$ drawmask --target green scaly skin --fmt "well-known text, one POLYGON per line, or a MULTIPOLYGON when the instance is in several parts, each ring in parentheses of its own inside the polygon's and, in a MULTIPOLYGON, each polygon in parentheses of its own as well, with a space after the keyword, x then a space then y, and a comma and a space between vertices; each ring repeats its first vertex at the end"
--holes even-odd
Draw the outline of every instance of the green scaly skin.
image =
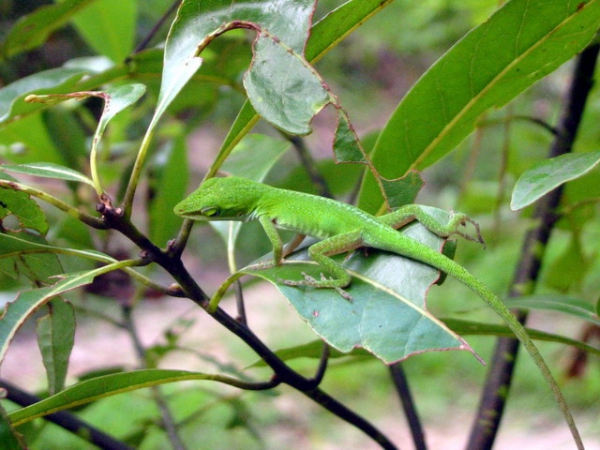
MULTIPOLYGON (((282 280, 287 286, 311 286, 315 288, 334 288, 340 290, 351 283, 351 277, 347 271, 330 257, 364 246, 387 251, 425 263, 452 276, 476 293, 503 319, 528 352, 544 377, 561 409, 579 449, 584 449, 581 439, 566 402, 546 363, 526 331, 502 302, 491 290, 456 262, 395 230, 415 219, 438 236, 445 237, 455 234, 474 240, 459 228, 469 222, 474 224, 465 214, 453 214, 447 225, 442 225, 416 205, 407 205, 387 215, 376 217, 350 205, 314 195, 276 188, 238 177, 211 178, 175 207, 175 214, 185 218, 202 221, 225 220, 242 221, 259 220, 273 246, 274 264, 281 264, 284 256, 284 247, 277 228, 323 239, 308 248, 309 255, 332 277, 318 280, 305 276, 304 280, 282 280)), ((477 240, 482 242, 477 228, 477 240)))

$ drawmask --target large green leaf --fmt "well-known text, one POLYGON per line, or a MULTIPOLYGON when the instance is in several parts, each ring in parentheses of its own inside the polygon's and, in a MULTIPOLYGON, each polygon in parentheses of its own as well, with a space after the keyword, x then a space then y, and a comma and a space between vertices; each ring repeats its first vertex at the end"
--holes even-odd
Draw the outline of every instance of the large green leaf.
MULTIPOLYGON (((392 363, 406 358, 413 354, 434 350, 462 349, 472 351, 471 347, 459 336, 428 312, 425 300, 427 292, 431 286, 439 277, 439 271, 429 266, 401 256, 369 249, 366 256, 361 249, 353 253, 351 257, 345 260, 343 255, 338 255, 344 267, 353 277, 352 284, 343 290, 353 299, 349 300, 333 289, 316 289, 309 287, 291 287, 284 284, 281 280, 296 279, 301 271, 317 279, 321 277, 322 268, 312 262, 304 250, 287 257, 284 265, 264 269, 264 264, 270 262, 268 258, 241 270, 241 272, 264 278, 274 284, 311 328, 318 335, 337 350, 346 353, 356 348, 363 348, 387 363, 392 363)), ((416 222, 403 230, 407 235, 421 243, 437 250, 443 243, 442 239, 433 234, 416 222)), ((427 211, 443 223, 449 219, 446 212, 432 208, 427 211)))
MULTIPOLYGON (((382 131, 372 155, 373 162, 383 177, 390 179, 399 177, 412 169, 423 169, 448 153, 472 131, 479 116, 487 109, 504 105, 532 84, 557 68, 587 45, 600 27, 600 0, 579 1, 575 0, 550 1, 546 0, 511 0, 485 22, 470 32, 444 55, 421 78, 404 98, 382 131)), ((373 176, 367 175, 361 196, 368 198, 379 195, 373 176)))
POLYGON ((565 154, 552 159, 541 162, 534 167, 524 172, 518 180, 513 191, 511 202, 511 210, 518 210, 530 205, 541 197, 560 185, 585 175, 600 163, 600 151, 578 154, 565 154))

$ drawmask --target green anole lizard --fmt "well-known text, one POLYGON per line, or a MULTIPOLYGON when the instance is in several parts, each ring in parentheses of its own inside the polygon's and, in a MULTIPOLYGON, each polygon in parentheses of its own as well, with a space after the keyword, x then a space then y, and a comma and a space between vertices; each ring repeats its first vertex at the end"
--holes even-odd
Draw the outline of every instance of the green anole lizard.
MULTIPOLYGON (((491 290, 460 265, 445 256, 399 232, 395 229, 415 220, 442 238, 456 233, 468 239, 473 239, 459 228, 469 222, 473 223, 465 214, 453 214, 446 225, 441 224, 422 210, 418 205, 407 205, 391 213, 379 217, 373 216, 353 206, 319 196, 276 188, 239 177, 211 178, 175 207, 175 214, 185 218, 204 221, 225 220, 242 221, 259 220, 273 246, 274 265, 281 264, 285 255, 294 249, 284 247, 277 228, 293 231, 302 236, 309 235, 323 240, 308 247, 309 256, 332 277, 318 280, 305 275, 303 280, 281 280, 285 284, 291 286, 310 286, 316 288, 335 288, 348 299, 349 295, 341 290, 352 282, 350 274, 330 256, 350 251, 365 246, 394 253, 427 264, 452 276, 476 293, 503 319, 528 352, 550 387, 562 411, 579 449, 584 449, 581 439, 566 402, 547 365, 526 331, 502 302, 491 290)), ((218 305, 211 303, 209 309, 214 309, 218 305)))

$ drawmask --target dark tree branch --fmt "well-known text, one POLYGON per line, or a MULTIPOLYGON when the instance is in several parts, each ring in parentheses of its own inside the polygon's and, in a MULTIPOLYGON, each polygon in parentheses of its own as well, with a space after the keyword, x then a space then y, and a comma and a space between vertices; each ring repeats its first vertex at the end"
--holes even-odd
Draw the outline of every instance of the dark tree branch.
MULTIPOLYGON (((519 344, 516 339, 500 338, 497 343, 479 407, 467 446, 467 450, 480 450, 491 449, 499 428, 512 380, 519 344)), ((544 254, 552 230, 559 217, 556 211, 563 193, 562 185, 539 200, 534 210, 533 217, 537 226, 528 232, 523 243, 520 260, 515 272, 508 296, 512 298, 532 293, 535 288, 544 254)), ((578 57, 574 69, 573 78, 555 137, 548 154, 548 159, 571 152, 583 114, 586 102, 593 83, 593 77, 600 47, 597 43, 585 49, 578 57)), ((521 324, 526 321, 527 313, 519 310, 516 315, 521 324)))
MULTIPOLYGON (((98 429, 88 424, 66 410, 44 416, 45 419, 77 435, 104 450, 133 450, 133 448, 98 429)), ((31 405, 42 400, 38 397, 26 392, 5 380, 0 380, 0 388, 4 388, 7 392, 6 399, 7 399, 23 407, 31 405)))
POLYGON ((399 396, 404 412, 406 419, 407 419, 415 447, 415 450, 427 450, 424 431, 414 402, 411 393, 406 375, 401 364, 403 363, 396 363, 390 366, 390 370, 391 376, 399 396))
MULTIPOLYGON (((318 388, 326 365, 327 353, 324 354, 314 379, 309 379, 304 377, 290 368, 243 323, 230 316, 219 307, 211 316, 224 327, 241 339, 260 356, 275 373, 269 387, 284 383, 299 391, 337 416, 362 431, 385 449, 397 449, 390 440, 386 437, 369 422, 318 388)), ((168 249, 164 251, 156 246, 133 225, 127 215, 116 209, 106 208, 101 211, 107 224, 111 228, 119 231, 142 249, 142 254, 150 261, 154 261, 169 273, 181 287, 189 298, 204 309, 208 306, 209 298, 197 284, 183 264, 178 253, 168 249)), ((264 384, 256 385, 262 389, 264 384)))

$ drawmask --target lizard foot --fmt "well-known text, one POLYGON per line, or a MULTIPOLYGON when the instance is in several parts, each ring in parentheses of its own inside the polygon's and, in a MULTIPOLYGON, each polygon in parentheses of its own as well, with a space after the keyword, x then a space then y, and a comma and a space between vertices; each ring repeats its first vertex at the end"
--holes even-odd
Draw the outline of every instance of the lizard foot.
POLYGON ((474 227, 476 232, 476 236, 473 236, 465 232, 458 229, 458 226, 453 230, 451 234, 457 234, 467 240, 472 241, 478 242, 485 247, 485 243, 480 230, 479 224, 465 214, 461 213, 455 213, 454 211, 450 211, 450 222, 461 226, 466 227, 467 223, 471 223, 474 227))
POLYGON ((279 281, 288 286, 311 286, 317 288, 332 288, 336 290, 343 298, 351 302, 353 300, 351 295, 340 287, 335 285, 336 280, 332 278, 328 279, 322 272, 320 275, 322 279, 318 280, 304 272, 301 272, 305 280, 286 280, 280 279, 279 281))

